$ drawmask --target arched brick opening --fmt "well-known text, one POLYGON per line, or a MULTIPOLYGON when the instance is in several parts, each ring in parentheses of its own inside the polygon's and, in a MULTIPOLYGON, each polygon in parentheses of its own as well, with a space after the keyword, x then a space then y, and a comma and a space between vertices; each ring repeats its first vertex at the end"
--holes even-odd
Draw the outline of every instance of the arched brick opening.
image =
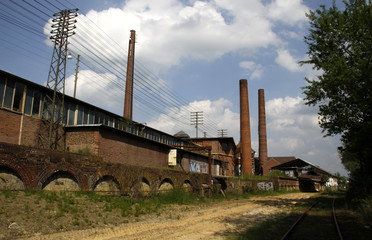
POLYGON ((217 187, 224 191, 226 191, 227 187, 227 185, 225 179, 219 178, 215 178, 214 180, 214 184, 216 184, 219 186, 217 187))
POLYGON ((193 184, 192 186, 190 179, 189 181, 188 179, 184 181, 181 187, 181 188, 187 192, 189 192, 193 191, 193 184))
POLYGON ((146 197, 150 195, 151 193, 151 187, 149 181, 144 177, 140 178, 142 179, 138 179, 134 182, 132 184, 129 190, 128 194, 132 197, 137 198, 146 197))
POLYGON ((6 166, 1 166, 0 164, 0 190, 25 190, 26 187, 24 182, 17 172, 11 168, 6 166))
POLYGON ((81 189, 80 185, 76 178, 70 172, 66 171, 57 171, 48 178, 46 180, 42 185, 41 189, 45 190, 58 191, 77 191, 81 189))
POLYGON ((112 194, 116 195, 120 195, 121 187, 119 181, 114 177, 110 175, 106 175, 102 177, 94 184, 92 190, 99 193, 112 195, 112 194))
MULTIPOLYGON (((47 181, 51 180, 51 177, 57 173, 63 175, 60 177, 64 178, 69 179, 76 182, 78 186, 78 190, 82 189, 83 184, 82 175, 82 171, 79 169, 70 164, 63 162, 64 163, 59 163, 55 165, 45 167, 45 168, 41 170, 39 176, 37 177, 38 181, 37 187, 40 189, 44 189, 46 185, 47 181)), ((58 179, 58 175, 53 177, 57 177, 58 179)), ((57 179, 52 179, 55 180, 57 179)))
POLYGON ((29 188, 36 187, 32 184, 34 184, 33 179, 34 176, 21 164, 16 162, 17 160, 12 161, 0 159, 0 167, 6 168, 10 169, 15 172, 16 176, 17 176, 21 179, 24 184, 26 189, 29 188))
POLYGON ((174 189, 174 185, 171 179, 170 178, 166 178, 164 179, 163 179, 161 183, 159 185, 158 190, 160 193, 165 192, 166 192, 170 191, 174 189))

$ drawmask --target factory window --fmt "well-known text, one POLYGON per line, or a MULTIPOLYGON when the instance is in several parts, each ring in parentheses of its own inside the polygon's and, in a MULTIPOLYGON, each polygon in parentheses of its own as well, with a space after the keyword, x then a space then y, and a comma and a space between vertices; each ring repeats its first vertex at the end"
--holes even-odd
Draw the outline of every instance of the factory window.
POLYGON ((229 163, 228 162, 224 162, 224 168, 225 170, 229 170, 229 163))
POLYGON ((41 105, 41 115, 43 119, 45 119, 50 120, 52 111, 52 100, 50 99, 53 99, 52 96, 48 95, 44 95, 43 97, 44 99, 43 103, 41 105))
POLYGON ((114 119, 114 128, 117 128, 118 130, 119 126, 119 121, 121 120, 117 119, 114 119))
POLYGON ((96 114, 96 123, 98 124, 102 124, 103 122, 103 117, 102 113, 98 112, 96 114))
POLYGON ((89 124, 93 124, 94 122, 94 115, 95 117, 94 112, 95 111, 89 110, 89 114, 88 121, 89 124))
POLYGON ((89 123, 88 122, 88 110, 83 107, 84 106, 78 105, 77 110, 77 121, 76 121, 78 125, 85 124, 89 123))
POLYGON ((55 106, 55 111, 54 120, 55 122, 59 122, 59 121, 63 119, 61 119, 62 117, 62 106, 58 104, 58 105, 55 106))
POLYGON ((82 106, 78 105, 77 108, 77 117, 76 124, 78 125, 82 124, 83 116, 83 112, 84 110, 82 106))
POLYGON ((15 111, 20 111, 22 110, 23 98, 24 91, 25 85, 21 83, 16 83, 16 86, 14 96, 12 109, 15 111))
POLYGON ((42 97, 40 92, 36 90, 35 90, 33 94, 32 112, 32 115, 36 115, 39 116, 40 106, 41 101, 42 97))
POLYGON ((98 124, 99 122, 99 118, 100 116, 98 112, 94 112, 94 124, 98 124))
POLYGON ((84 108, 83 119, 83 124, 88 124, 88 109, 84 108))
POLYGON ((63 110, 64 111, 63 114, 63 124, 67 124, 68 114, 68 107, 69 103, 67 102, 65 102, 63 110))
POLYGON ((104 125, 110 126, 109 125, 109 118, 105 113, 104 115, 104 125))
POLYGON ((1 75, 0 78, 0 106, 4 105, 3 104, 4 93, 5 85, 5 77, 4 79, 1 75))
POLYGON ((13 96, 14 88, 14 82, 10 81, 7 81, 6 87, 5 90, 4 103, 4 107, 9 108, 11 108, 13 96))
POLYGON ((32 107, 32 103, 34 90, 31 88, 27 88, 26 98, 25 103, 24 113, 30 115, 31 115, 32 107))
POLYGON ((68 107, 68 125, 74 125, 75 109, 76 108, 75 104, 71 103, 70 103, 68 107))

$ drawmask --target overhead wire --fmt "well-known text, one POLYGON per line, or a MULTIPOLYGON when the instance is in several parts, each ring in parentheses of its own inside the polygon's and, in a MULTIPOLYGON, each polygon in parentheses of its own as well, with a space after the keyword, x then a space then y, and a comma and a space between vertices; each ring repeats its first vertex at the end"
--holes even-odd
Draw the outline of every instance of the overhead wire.
MULTIPOLYGON (((161 80, 160 79, 160 78, 154 74, 145 67, 143 67, 142 63, 137 60, 136 61, 135 66, 136 64, 136 70, 139 63, 140 67, 140 71, 135 71, 134 76, 134 78, 139 75, 143 76, 138 78, 142 79, 140 80, 147 82, 145 83, 151 85, 155 88, 160 88, 156 85, 159 83, 153 80, 153 78, 161 80), (149 73, 153 76, 150 76, 148 73, 149 78, 143 78, 146 77, 143 73, 144 72, 149 73)), ((165 107, 169 108, 173 107, 186 106, 187 108, 187 102, 178 97, 179 95, 175 94, 165 85, 161 90, 166 93, 164 95, 160 95, 161 97, 164 96, 163 99, 171 106, 165 105, 165 107), (168 97, 166 96, 171 96, 171 98, 164 98, 164 97, 168 97), (177 103, 179 104, 178 106, 177 103)), ((105 35, 109 37, 109 42, 114 42, 118 47, 122 49, 122 47, 113 40, 107 35, 105 35)), ((93 31, 89 32, 94 34, 99 33, 105 32, 103 31, 93 31)), ((194 109, 189 109, 190 112, 195 111, 197 111, 194 109)), ((89 22, 93 23, 96 27, 100 28, 92 21, 89 22)), ((134 81, 134 85, 139 82, 140 81, 134 81)), ((208 128, 207 124, 203 126, 207 126, 205 127, 208 128)), ((91 19, 86 17, 89 21, 91 19)), ((216 131, 215 127, 212 129, 216 131)), ((65 1, 69 2, 71 4, 68 0, 65 1)), ((73 7, 77 8, 76 6, 73 7)))
MULTIPOLYGON (((71 46, 75 47, 76 54, 85 54, 81 61, 86 68, 94 72, 101 73, 100 78, 105 73, 111 73, 115 78, 105 76, 110 83, 117 87, 120 91, 124 92, 125 86, 124 87, 126 70, 122 65, 126 62, 126 57, 127 51, 119 44, 113 40, 90 19, 81 13, 78 23, 80 21, 77 32, 90 33, 83 35, 76 34, 71 41, 71 46)), ((134 84, 135 91, 133 98, 144 107, 154 113, 153 117, 161 114, 168 117, 183 126, 188 125, 190 119, 185 115, 180 116, 180 111, 184 109, 189 112, 200 111, 189 106, 189 102, 177 94, 166 85, 162 84, 163 80, 147 68, 137 57, 135 61, 134 84)), ((56 9, 61 10, 57 5, 63 6, 63 8, 70 8, 57 0, 58 5, 46 0, 42 4, 40 0, 34 0, 37 6, 23 0, 26 6, 21 5, 13 1, 9 1, 16 5, 24 11, 30 13, 25 17, 38 26, 44 28, 46 23, 50 19, 44 19, 38 16, 26 7, 37 9, 40 13, 49 18, 53 15, 50 5, 56 9), (29 14, 33 15, 38 19, 44 20, 44 24, 35 21, 29 14), (43 7, 46 11, 39 9, 38 5, 43 7)), ((7 22, 31 33, 45 38, 45 34, 40 34, 37 29, 30 30, 30 24, 27 25, 16 19, 6 16, 0 14, 0 18, 7 22)), ((216 124, 204 115, 203 124, 199 128, 217 132, 216 124)), ((20 11, 12 7, 7 7, 17 15, 22 15, 20 11)), ((105 88, 98 80, 93 82, 105 88)), ((72 4, 66 0, 70 7, 72 4)), ((119 97, 123 100, 123 94, 119 97)), ((135 110, 143 110, 141 107, 135 110)))

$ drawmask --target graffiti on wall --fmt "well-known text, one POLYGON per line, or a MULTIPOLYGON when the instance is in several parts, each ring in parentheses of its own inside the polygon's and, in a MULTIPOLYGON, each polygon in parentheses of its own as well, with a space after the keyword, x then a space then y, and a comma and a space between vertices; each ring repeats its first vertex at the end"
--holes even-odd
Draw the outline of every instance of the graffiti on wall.
POLYGON ((272 190, 274 189, 273 184, 272 182, 261 182, 257 183, 257 186, 259 190, 272 190))
POLYGON ((190 161, 190 170, 191 172, 206 173, 208 172, 208 164, 200 162, 194 161, 190 161))
POLYGON ((201 172, 201 168, 199 163, 195 161, 190 161, 190 171, 193 172, 201 172))

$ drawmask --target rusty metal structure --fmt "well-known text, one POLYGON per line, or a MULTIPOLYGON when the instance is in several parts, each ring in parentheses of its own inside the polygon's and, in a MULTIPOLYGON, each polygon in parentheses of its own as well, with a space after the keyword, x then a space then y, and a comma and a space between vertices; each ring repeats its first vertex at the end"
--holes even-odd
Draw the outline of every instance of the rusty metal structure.
POLYGON ((78 16, 77 13, 78 9, 66 9, 54 14, 54 17, 52 26, 53 30, 51 32, 52 36, 50 38, 54 43, 54 48, 50 67, 46 86, 54 91, 52 96, 46 95, 45 97, 43 111, 43 118, 50 121, 49 128, 47 147, 53 149, 57 149, 59 141, 63 134, 59 129, 63 119, 64 109, 65 79, 68 38, 76 33, 72 31, 77 27, 73 24, 77 22, 75 18, 78 16))

